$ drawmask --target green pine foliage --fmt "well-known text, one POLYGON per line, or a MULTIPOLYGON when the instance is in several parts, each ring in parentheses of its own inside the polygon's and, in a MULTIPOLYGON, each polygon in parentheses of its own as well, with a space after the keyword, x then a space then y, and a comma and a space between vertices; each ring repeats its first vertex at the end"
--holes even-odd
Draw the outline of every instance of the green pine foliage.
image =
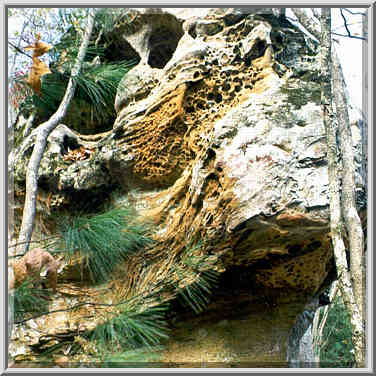
MULTIPOLYGON (((58 44, 54 45, 52 49, 46 54, 50 62, 49 65, 52 73, 41 76, 41 89, 42 95, 40 96, 33 92, 26 82, 28 73, 18 74, 11 79, 13 89, 10 96, 19 102, 20 109, 27 114, 34 108, 37 108, 42 119, 49 117, 56 110, 64 95, 67 84, 70 76, 71 70, 80 46, 80 38, 75 34, 75 30, 71 28, 58 44), (22 97, 22 101, 18 98, 22 97)), ((88 46, 83 67, 75 79, 77 83, 77 89, 74 98, 83 100, 93 109, 93 116, 100 119, 106 114, 115 115, 114 101, 119 83, 123 77, 138 61, 103 62, 97 63, 91 61, 97 57, 101 58, 104 53, 104 47, 100 45, 94 45, 93 43, 88 46)))
POLYGON ((116 208, 98 215, 90 215, 79 216, 72 218, 66 218, 59 224, 61 243, 61 248, 66 254, 69 261, 77 252, 83 257, 84 267, 88 268, 92 282, 98 283, 108 280, 115 267, 131 254, 152 244, 152 239, 148 236, 149 230, 147 226, 137 222, 135 212, 130 206, 125 208, 116 208))
MULTIPOLYGON (((86 63, 81 71, 75 78, 77 85, 77 89, 75 95, 75 99, 79 99, 84 101, 93 109, 93 113, 96 118, 101 119, 106 114, 110 115, 115 112, 113 106, 118 86, 124 75, 133 67, 135 62, 131 61, 125 61, 114 63, 92 64, 86 63)), ((47 114, 55 110, 63 97, 70 74, 70 67, 63 73, 55 71, 42 77, 42 96, 32 95, 33 105, 39 109, 44 113, 47 114)))
POLYGON ((85 69, 82 75, 78 75, 76 78, 77 84, 79 89, 77 95, 89 102, 94 106, 98 106, 100 110, 103 109, 110 104, 112 106, 118 85, 123 76, 132 66, 132 62, 121 62, 114 64, 109 64, 111 63, 94 65, 85 69))
POLYGON ((30 280, 26 280, 19 287, 15 289, 13 297, 8 300, 13 303, 14 321, 22 320, 27 314, 41 313, 40 312, 48 311, 48 304, 49 294, 48 290, 35 288, 30 280))
POLYGON ((320 351, 320 367, 340 368, 347 367, 352 367, 355 363, 352 340, 352 332, 350 318, 341 298, 337 297, 331 305, 329 309, 326 325, 324 326, 323 341, 320 351))
POLYGON ((200 241, 194 245, 190 244, 187 245, 182 258, 183 269, 176 269, 176 273, 182 281, 186 276, 187 272, 196 274, 197 278, 194 282, 182 288, 177 287, 178 292, 177 296, 183 306, 189 306, 197 314, 205 310, 210 301, 210 297, 212 293, 212 289, 218 284, 218 280, 219 274, 213 270, 207 270, 201 271, 202 268, 207 269, 207 263, 206 256, 197 255, 197 251, 202 247, 202 243, 200 241))
POLYGON ((179 290, 178 294, 178 298, 184 306, 189 306, 196 314, 200 313, 205 310, 210 301, 210 296, 211 296, 213 287, 217 284, 218 278, 218 273, 214 271, 210 271, 201 272, 197 280, 193 283, 179 290))
POLYGON ((152 349, 155 346, 159 346, 163 340, 168 339, 168 328, 165 317, 167 306, 163 305, 149 308, 141 312, 134 308, 125 307, 118 316, 102 324, 97 326, 89 336, 91 340, 96 341, 98 347, 103 351, 107 351, 111 350, 111 354, 120 351, 136 349, 144 347, 152 349))

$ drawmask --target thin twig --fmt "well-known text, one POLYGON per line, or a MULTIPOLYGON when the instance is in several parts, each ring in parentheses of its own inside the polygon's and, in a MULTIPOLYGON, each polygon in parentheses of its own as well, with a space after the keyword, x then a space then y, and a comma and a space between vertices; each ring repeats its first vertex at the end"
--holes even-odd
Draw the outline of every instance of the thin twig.
POLYGON ((347 20, 343 13, 343 9, 340 9, 340 12, 342 17, 344 21, 344 25, 348 35, 351 35, 351 33, 349 29, 347 24, 347 20))
MULTIPOLYGON (((350 26, 357 25, 361 25, 364 23, 361 21, 357 21, 359 22, 353 22, 347 24, 350 26)), ((340 29, 344 27, 343 26, 342 24, 339 26, 334 27, 336 28, 332 28, 332 31, 335 31, 340 29)))
POLYGON ((27 321, 44 316, 50 314, 60 312, 67 312, 72 310, 86 305, 97 306, 114 306, 115 304, 96 303, 88 302, 83 302, 71 307, 65 309, 61 309, 52 311, 46 311, 39 314, 23 320, 13 322, 15 323, 13 324, 21 324, 27 321))
POLYGON ((22 257, 26 254, 24 253, 19 253, 21 254, 11 255, 13 256, 8 256, 8 259, 19 257, 22 257))
POLYGON ((12 43, 13 42, 8 41, 8 44, 12 47, 17 51, 22 54, 30 58, 31 60, 32 58, 33 57, 29 55, 23 51, 21 50, 23 49, 21 49, 12 43))
POLYGON ((367 38, 356 36, 350 35, 346 35, 333 32, 330 33, 333 35, 335 35, 345 37, 356 39, 364 40, 367 41, 367 38))
POLYGON ((343 8, 343 9, 353 15, 359 15, 366 16, 366 13, 358 12, 353 12, 346 8, 343 8))
MULTIPOLYGON (((314 346, 317 351, 324 347, 323 336, 323 331, 326 324, 327 319, 330 305, 326 305, 324 309, 324 312, 320 321, 320 314, 318 310, 315 316, 315 328, 312 328, 312 332, 314 336, 314 346)), ((330 302, 333 303, 335 298, 338 291, 339 286, 338 281, 334 281, 334 282, 331 287, 329 297, 330 302)))
MULTIPOLYGON (((68 308, 51 311, 46 311, 34 316, 19 321, 15 321, 14 324, 21 324, 30 320, 54 313, 63 312, 67 312, 86 305, 94 306, 107 307, 114 307, 129 303, 138 298, 147 299, 154 296, 155 295, 157 295, 157 291, 156 293, 151 292, 145 296, 142 296, 142 293, 139 294, 132 297, 128 300, 123 301, 116 303, 111 304, 103 303, 83 302, 68 308)), ((163 285, 162 281, 155 285, 154 288, 158 288, 159 286, 157 285, 163 285)))
POLYGON ((34 242, 38 243, 42 242, 46 240, 57 238, 56 236, 50 236, 52 237, 48 237, 40 240, 29 241, 19 242, 8 246, 8 248, 11 248, 21 244, 30 243, 36 243, 34 242))

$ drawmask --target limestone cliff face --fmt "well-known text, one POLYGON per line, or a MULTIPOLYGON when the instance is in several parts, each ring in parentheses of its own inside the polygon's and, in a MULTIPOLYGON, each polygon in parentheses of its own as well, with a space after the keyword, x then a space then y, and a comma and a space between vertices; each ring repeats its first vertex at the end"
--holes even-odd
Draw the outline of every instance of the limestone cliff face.
MULTIPOLYGON (((121 80, 115 102, 117 117, 112 130, 97 136, 83 136, 69 129, 69 124, 59 126, 49 137, 48 148, 40 169, 41 188, 50 192, 48 206, 54 210, 77 205, 83 193, 90 199, 109 196, 113 187, 122 187, 125 196, 131 195, 141 215, 158 225, 157 245, 145 255, 135 256, 125 265, 122 287, 130 293, 137 286, 137 292, 146 291, 152 278, 171 278, 171 267, 184 263, 186 244, 200 243, 196 256, 200 259, 199 271, 216 270, 223 276, 222 287, 214 295, 210 312, 227 312, 226 320, 231 320, 230 312, 225 311, 232 305, 261 305, 275 326, 275 311, 282 323, 275 347, 270 343, 270 351, 280 354, 275 358, 283 363, 288 334, 296 316, 310 297, 318 293, 333 276, 333 261, 329 229, 328 183, 325 129, 321 118, 318 49, 305 35, 280 16, 275 8, 251 9, 133 9, 134 28, 130 28, 119 22, 111 33, 118 47, 128 48, 139 57, 139 63, 121 80)), ((32 139, 15 152, 15 184, 20 198, 25 175, 25 162, 32 146, 32 139)), ((274 336, 266 328, 269 324, 259 322, 255 328, 266 343, 274 336)), ((359 177, 359 198, 365 186, 359 177)), ((265 353, 266 345, 255 352, 265 353)), ((257 312, 253 309, 250 317, 256 318, 257 312)))

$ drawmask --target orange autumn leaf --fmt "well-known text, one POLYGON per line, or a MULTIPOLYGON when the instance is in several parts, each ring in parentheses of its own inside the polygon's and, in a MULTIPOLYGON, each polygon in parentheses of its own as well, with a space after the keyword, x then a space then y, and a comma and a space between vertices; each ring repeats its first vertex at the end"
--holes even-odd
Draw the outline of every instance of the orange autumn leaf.
POLYGON ((42 75, 51 73, 50 69, 48 67, 44 62, 40 61, 37 57, 33 57, 33 64, 31 68, 29 73, 27 82, 33 89, 38 95, 41 95, 41 85, 40 78, 42 75))
POLYGON ((41 37, 39 33, 37 34, 36 35, 36 39, 33 45, 27 46, 24 49, 28 51, 31 50, 33 50, 33 57, 36 57, 41 56, 45 53, 49 51, 53 46, 49 44, 40 41, 40 39, 41 37))
POLYGON ((50 50, 50 49, 54 47, 46 43, 38 41, 36 41, 34 45, 29 46, 25 47, 25 50, 30 51, 28 50, 33 50, 33 56, 37 57, 42 55, 50 50))
POLYGON ((41 85, 40 78, 42 75, 51 73, 51 72, 47 65, 37 58, 41 56, 53 47, 46 43, 40 41, 40 34, 36 34, 36 40, 34 44, 23 48, 28 51, 31 50, 33 51, 33 57, 32 55, 33 64, 30 70, 27 82, 33 89, 38 95, 41 95, 41 85))

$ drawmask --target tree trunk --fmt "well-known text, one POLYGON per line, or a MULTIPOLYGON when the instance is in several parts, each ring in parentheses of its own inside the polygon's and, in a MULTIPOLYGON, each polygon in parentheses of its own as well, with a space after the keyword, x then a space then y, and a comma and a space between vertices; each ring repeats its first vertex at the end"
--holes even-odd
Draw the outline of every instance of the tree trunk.
POLYGON ((35 110, 33 110, 29 117, 28 117, 23 134, 23 138, 26 138, 30 133, 32 129, 32 128, 35 118, 37 111, 35 110))
POLYGON ((32 154, 29 161, 26 177, 26 193, 21 227, 18 239, 19 246, 16 253, 26 253, 28 249, 34 226, 34 222, 36 211, 36 202, 38 187, 38 172, 41 160, 46 147, 47 139, 49 135, 59 123, 65 115, 70 102, 73 97, 76 86, 76 82, 75 78, 80 71, 93 28, 95 15, 95 9, 90 9, 88 16, 88 21, 80 48, 74 65, 71 74, 64 96, 57 110, 48 121, 37 127, 33 132, 36 136, 35 143, 32 154))
POLYGON ((332 77, 333 81, 333 96, 338 124, 340 124, 339 131, 339 136, 343 167, 342 186, 342 209, 351 251, 350 260, 350 271, 354 294, 361 316, 363 311, 363 297, 364 289, 362 276, 364 271, 363 258, 364 241, 363 236, 363 230, 356 206, 355 183, 355 170, 353 146, 349 117, 347 108, 348 108, 347 98, 344 94, 344 82, 341 68, 337 56, 334 52, 332 55, 333 71, 332 77))
MULTIPOLYGON (((366 189, 366 193, 368 193, 368 122, 365 114, 368 114, 368 78, 367 80, 368 72, 368 48, 367 43, 363 44, 363 81, 365 85, 363 94, 362 103, 363 110, 361 123, 362 137, 362 146, 363 166, 365 182, 366 189)), ((368 11, 364 17, 363 30, 363 36, 367 41, 368 35, 368 11)))
POLYGON ((353 343, 355 350, 355 356, 357 367, 364 367, 363 327, 360 312, 354 298, 354 293, 353 288, 348 270, 345 245, 343 239, 343 225, 341 215, 341 208, 340 189, 338 173, 337 152, 338 152, 336 139, 337 129, 337 124, 334 120, 332 110, 331 65, 331 46, 330 29, 331 25, 330 8, 322 8, 321 13, 321 59, 322 81, 322 91, 321 95, 323 118, 327 134, 327 142, 328 148, 327 152, 328 164, 330 211, 331 218, 330 223, 335 260, 341 293, 347 310, 350 312, 351 318, 353 343))
MULTIPOLYGON (((332 111, 331 68, 334 60, 337 62, 334 70, 340 71, 337 57, 332 60, 330 32, 331 22, 329 8, 321 8, 321 36, 313 21, 309 20, 302 9, 293 8, 294 13, 303 26, 313 35, 321 41, 322 108, 323 112, 323 119, 327 133, 328 147, 327 157, 328 161, 329 189, 331 224, 331 231, 334 253, 341 293, 346 307, 351 316, 352 334, 357 367, 364 367, 364 330, 361 313, 363 307, 357 305, 362 301, 363 289, 355 302, 354 291, 363 288, 361 274, 354 279, 354 287, 352 284, 346 257, 346 250, 343 238, 344 228, 341 213, 341 205, 344 210, 344 214, 349 218, 345 225, 349 232, 350 244, 350 255, 353 272, 363 265, 359 253, 363 250, 362 237, 359 233, 359 223, 357 219, 358 215, 354 206, 344 208, 341 204, 340 188, 338 172, 339 168, 337 161, 338 154, 337 141, 337 123, 334 119, 332 111), (356 247, 354 256, 351 246, 356 247), (355 228, 355 233, 350 232, 355 228)), ((338 123, 342 126, 349 127, 344 87, 337 87, 334 91, 336 102, 336 106, 338 123)), ((355 187, 351 180, 351 171, 346 171, 344 175, 344 205, 351 203, 355 187), (348 192, 351 188, 352 193, 348 192)), ((344 136, 341 129, 339 137, 342 145, 348 153, 349 139, 344 136)), ((343 165, 344 169, 351 168, 351 154, 346 156, 343 165)))

